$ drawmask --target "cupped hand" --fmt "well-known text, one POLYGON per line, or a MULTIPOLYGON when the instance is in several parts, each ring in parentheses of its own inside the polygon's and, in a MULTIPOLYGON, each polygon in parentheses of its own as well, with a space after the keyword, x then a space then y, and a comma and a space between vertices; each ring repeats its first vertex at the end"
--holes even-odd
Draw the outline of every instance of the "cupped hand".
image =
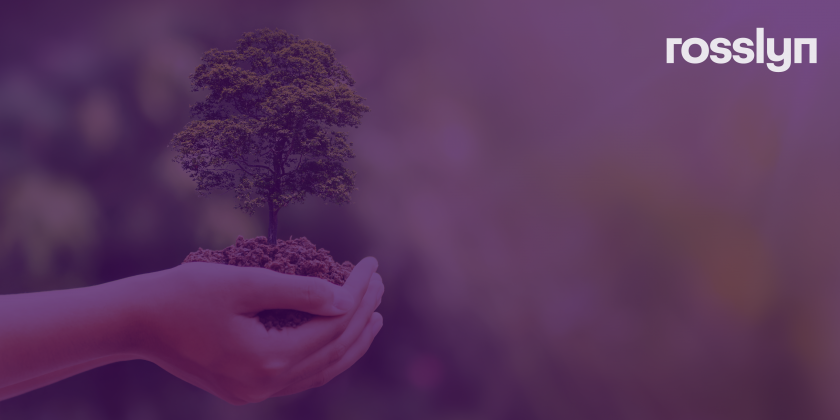
POLYGON ((348 368, 364 354, 382 325, 382 316, 374 312, 380 301, 384 288, 381 277, 376 273, 377 261, 369 257, 357 264, 342 288, 321 279, 281 274, 262 268, 247 268, 208 263, 187 263, 169 270, 129 279, 131 292, 144 303, 136 309, 137 327, 132 344, 137 355, 157 364, 174 375, 233 404, 257 402, 273 396, 289 394, 322 385, 348 368), (264 309, 293 309, 320 315, 299 327, 267 330, 255 315, 264 309))

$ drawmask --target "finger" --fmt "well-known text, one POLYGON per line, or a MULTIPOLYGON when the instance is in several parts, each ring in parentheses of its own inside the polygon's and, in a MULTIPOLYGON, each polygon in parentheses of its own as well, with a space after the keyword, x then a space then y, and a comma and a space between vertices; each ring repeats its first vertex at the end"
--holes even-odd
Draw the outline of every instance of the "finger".
MULTIPOLYGON (((284 342, 295 340, 295 351, 291 356, 289 366, 298 367, 301 362, 324 350, 325 347, 336 348, 335 342, 340 340, 338 346, 346 349, 361 332, 373 309, 373 305, 377 297, 381 295, 383 288, 380 277, 376 276, 377 281, 370 281, 366 292, 359 306, 353 314, 349 314, 336 318, 317 318, 298 328, 285 337, 281 334, 271 334, 272 337, 284 342)), ((330 354, 337 353, 337 350, 328 350, 330 354)), ((334 354, 333 358, 340 356, 334 354)), ((294 370, 290 374, 295 375, 294 370)))
POLYGON ((371 256, 361 260, 355 267, 342 287, 351 301, 351 308, 346 315, 335 319, 316 318, 299 327, 294 332, 284 331, 271 331, 279 334, 269 334, 281 345, 283 341, 294 340, 298 343, 296 353, 291 360, 296 363, 338 338, 345 330, 353 318, 359 305, 369 288, 371 278, 378 266, 377 260, 371 256), (295 335, 294 339, 291 335, 295 335))
POLYGON ((354 364, 366 353, 375 337, 381 329, 383 325, 383 319, 380 313, 374 312, 361 334, 342 357, 337 361, 325 369, 293 384, 271 396, 276 397, 301 392, 308 389, 321 386, 327 383, 340 374, 348 369, 354 364))
POLYGON ((381 303, 382 297, 382 293, 383 295, 384 293, 384 282, 383 282, 381 277, 378 273, 374 273, 374 274, 371 280, 378 280, 381 284, 382 282, 382 292, 377 300, 375 305, 374 310, 378 309, 381 303))
POLYGON ((340 337, 326 344, 315 352, 309 354, 291 368, 289 374, 293 382, 314 375, 343 357, 345 352, 355 343, 368 323, 373 312, 376 302, 384 291, 380 276, 371 281, 369 289, 362 302, 349 324, 340 337))
POLYGON ((366 292, 372 275, 375 273, 378 267, 378 261, 372 257, 367 257, 363 259, 355 266, 347 280, 343 286, 342 289, 348 292, 352 298, 355 298, 356 307, 366 292))
POLYGON ((353 309, 354 303, 347 293, 341 290, 341 287, 319 278, 297 276, 275 272, 264 268, 246 268, 245 279, 237 285, 237 292, 241 295, 239 311, 253 313, 268 309, 293 309, 318 315, 329 316, 341 315, 353 309))

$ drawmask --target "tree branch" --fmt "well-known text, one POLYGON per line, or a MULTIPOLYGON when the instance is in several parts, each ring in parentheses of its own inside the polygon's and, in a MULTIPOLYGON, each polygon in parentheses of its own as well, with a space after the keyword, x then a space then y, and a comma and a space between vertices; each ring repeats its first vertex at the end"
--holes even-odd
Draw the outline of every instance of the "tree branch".
POLYGON ((296 171, 299 169, 302 163, 304 156, 303 154, 299 154, 298 157, 298 162, 296 167, 295 170, 296 171))
MULTIPOLYGON (((247 166, 252 167, 263 168, 268 170, 273 173, 274 173, 274 170, 272 168, 262 165, 258 165, 250 164, 244 161, 242 163, 247 166)), ((236 161, 235 163, 237 163, 236 161)))
POLYGON ((234 163, 245 173, 248 175, 253 176, 251 177, 255 176, 254 174, 246 170, 240 163, 236 161, 231 161, 234 163))

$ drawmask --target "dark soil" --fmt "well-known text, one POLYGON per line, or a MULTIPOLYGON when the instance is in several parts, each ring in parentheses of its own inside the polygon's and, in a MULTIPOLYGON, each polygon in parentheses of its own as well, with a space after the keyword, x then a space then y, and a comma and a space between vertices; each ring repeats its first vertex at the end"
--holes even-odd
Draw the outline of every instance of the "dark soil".
MULTIPOLYGON (((338 285, 343 285, 355 265, 347 261, 339 265, 326 249, 317 249, 315 245, 304 237, 284 241, 279 239, 276 245, 270 245, 266 237, 262 236, 247 240, 239 236, 234 245, 218 251, 201 249, 189 254, 183 262, 207 262, 247 267, 263 267, 280 273, 321 278, 338 285)), ((296 310, 284 309, 270 309, 261 311, 257 315, 267 331, 272 328, 280 330, 285 327, 295 328, 312 319, 314 315, 296 310)))

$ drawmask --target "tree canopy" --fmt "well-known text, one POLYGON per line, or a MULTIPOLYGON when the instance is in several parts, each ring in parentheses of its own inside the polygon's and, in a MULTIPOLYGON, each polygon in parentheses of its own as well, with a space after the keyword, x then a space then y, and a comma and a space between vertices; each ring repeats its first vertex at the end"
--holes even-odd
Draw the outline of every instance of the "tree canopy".
POLYGON ((323 43, 297 37, 281 30, 262 29, 244 34, 235 50, 209 50, 202 56, 202 63, 190 77, 194 91, 209 90, 207 97, 191 107, 192 121, 172 139, 171 144, 177 152, 175 159, 197 184, 197 189, 202 195, 214 190, 233 190, 239 202, 236 206, 251 214, 259 207, 268 206, 270 243, 276 242, 277 210, 293 203, 302 203, 309 194, 337 204, 348 203, 355 187, 354 172, 343 167, 343 163, 354 156, 346 132, 337 130, 342 127, 358 127, 362 114, 369 111, 362 98, 351 89, 354 82, 346 68, 336 61, 334 49, 323 43))

